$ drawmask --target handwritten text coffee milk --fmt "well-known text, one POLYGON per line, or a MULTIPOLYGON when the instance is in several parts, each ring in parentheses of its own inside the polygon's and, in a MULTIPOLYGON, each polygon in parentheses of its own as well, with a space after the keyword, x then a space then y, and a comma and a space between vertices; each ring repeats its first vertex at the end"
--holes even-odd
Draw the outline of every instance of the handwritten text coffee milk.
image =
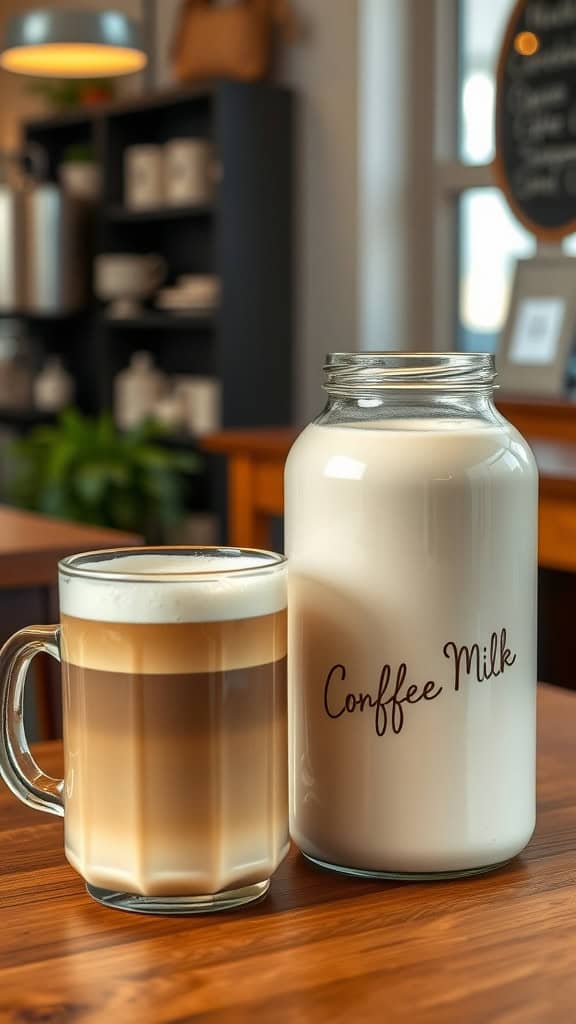
POLYGON ((289 664, 291 833, 306 856, 338 869, 397 876, 469 873, 494 867, 517 855, 531 838, 535 817, 536 570, 537 476, 533 457, 519 433, 497 413, 492 403, 493 362, 490 356, 471 354, 424 356, 368 353, 332 356, 328 365, 329 404, 320 418, 300 435, 289 457, 286 473, 286 522, 289 563, 289 664))

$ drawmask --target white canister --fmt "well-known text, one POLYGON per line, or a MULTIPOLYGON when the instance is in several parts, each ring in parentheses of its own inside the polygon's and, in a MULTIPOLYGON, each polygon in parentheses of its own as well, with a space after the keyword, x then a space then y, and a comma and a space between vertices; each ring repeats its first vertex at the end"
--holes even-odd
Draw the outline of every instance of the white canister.
POLYGON ((166 202, 172 205, 198 204, 210 201, 213 195, 214 185, 214 160, 212 144, 204 139, 174 139, 164 145, 164 188, 166 202))
POLYGON ((125 203, 127 207, 134 209, 143 209, 161 205, 164 199, 164 163, 163 146, 150 144, 148 145, 135 145, 127 147, 124 154, 124 171, 125 203))
POLYGON ((64 367, 60 358, 55 355, 48 358, 47 362, 33 382, 33 392, 35 408, 44 412, 57 412, 73 401, 75 393, 75 384, 73 379, 64 367))
POLYGON ((129 367, 118 373, 114 383, 114 410, 116 422, 121 429, 127 430, 139 425, 149 417, 153 417, 157 404, 166 391, 166 377, 155 365, 150 353, 142 351, 133 354, 129 367))
POLYGON ((197 376, 179 377, 178 391, 183 397, 186 409, 186 422, 189 432, 194 436, 199 436, 219 430, 221 423, 221 382, 216 378, 197 376))
POLYGON ((153 412, 154 418, 166 428, 174 433, 180 432, 186 426, 186 405, 185 398, 181 391, 175 389, 168 392, 156 402, 153 412))
POLYGON ((102 178, 100 165, 94 161, 68 161, 61 164, 59 168, 59 176, 62 187, 67 194, 79 199, 91 202, 96 202, 100 195, 102 178))
POLYGON ((286 548, 289 564, 289 625, 291 834, 302 851, 315 862, 350 873, 415 878, 472 874, 494 868, 518 854, 530 839, 535 821, 536 607, 537 555, 537 470, 529 446, 493 406, 494 358, 483 353, 355 353, 329 356, 326 381, 328 403, 322 415, 299 436, 286 462, 286 548))

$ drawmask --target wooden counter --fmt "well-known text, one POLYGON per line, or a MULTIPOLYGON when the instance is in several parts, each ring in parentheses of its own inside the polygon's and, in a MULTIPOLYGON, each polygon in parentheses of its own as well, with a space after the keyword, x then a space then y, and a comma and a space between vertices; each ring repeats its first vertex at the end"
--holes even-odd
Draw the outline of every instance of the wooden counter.
MULTIPOLYGON (((540 524, 539 563, 541 568, 572 572, 576 571, 576 405, 565 403, 548 403, 499 401, 499 409, 524 435, 531 444, 539 467, 540 477, 540 524)), ((229 542, 238 546, 266 548, 272 546, 270 518, 283 515, 283 468, 289 450, 299 431, 295 428, 271 428, 250 430, 228 430, 205 438, 203 444, 206 450, 226 456, 228 467, 228 502, 229 542)))
POLYGON ((56 519, 28 511, 0 505, 0 588, 53 586, 56 582, 58 561, 68 555, 85 551, 139 545, 143 539, 136 534, 56 519))
MULTIPOLYGON (((48 624, 59 619, 56 591, 58 561, 68 555, 90 550, 138 545, 143 541, 138 535, 104 528, 60 520, 10 507, 0 505, 0 645, 17 629, 32 624, 48 624)), ((47 656, 41 655, 35 659, 33 673, 36 678, 36 699, 32 703, 35 712, 37 738, 50 738, 59 735, 59 687, 53 665, 47 656)))
MULTIPOLYGON (((524 855, 499 872, 467 880, 429 883, 369 882, 317 870, 293 851, 273 879, 269 898, 250 909, 195 918, 150 918, 104 908, 89 900, 81 880, 64 860, 62 821, 23 807, 0 783, 0 1020, 9 1024, 104 1024, 193 1024, 445 1024, 563 1024, 573 1021, 576 1002, 576 954, 574 946, 576 895, 576 773, 573 768, 576 737, 576 694, 541 687, 539 734, 539 814, 536 834, 524 855)), ((53 774, 60 773, 60 747, 49 743, 36 750, 39 763, 53 774)))

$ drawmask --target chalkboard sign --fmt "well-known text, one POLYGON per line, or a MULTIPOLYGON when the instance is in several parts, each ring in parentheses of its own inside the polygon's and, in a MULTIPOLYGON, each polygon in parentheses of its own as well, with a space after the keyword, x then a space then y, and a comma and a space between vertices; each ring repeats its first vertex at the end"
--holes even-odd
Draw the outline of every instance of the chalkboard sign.
POLYGON ((498 183, 504 191, 513 210, 525 226, 543 240, 554 240, 576 231, 576 0, 518 0, 510 19, 500 55, 496 108, 496 154, 495 167, 498 183))

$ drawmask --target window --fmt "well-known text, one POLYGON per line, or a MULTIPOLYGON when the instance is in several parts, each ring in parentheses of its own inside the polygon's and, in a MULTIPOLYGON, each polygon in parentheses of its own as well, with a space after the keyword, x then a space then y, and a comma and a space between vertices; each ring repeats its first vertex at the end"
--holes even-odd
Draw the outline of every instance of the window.
MULTIPOLYGON (((544 247, 516 218, 497 185, 493 170, 496 73, 503 37, 517 0, 365 0, 363 47, 369 67, 363 81, 363 110, 369 112, 362 125, 363 159, 361 166, 363 189, 362 222, 362 342, 366 348, 428 345, 438 350, 455 347, 465 350, 495 351, 507 317, 516 261, 531 256, 544 247)), ((576 236, 565 241, 563 248, 576 256, 576 236)))
POLYGON ((506 25, 516 0, 461 0, 460 7, 461 44, 460 63, 460 159, 467 164, 481 164, 490 162, 494 155, 494 110, 496 71, 499 52, 506 25))
MULTIPOLYGON (((440 176, 440 201, 453 203, 455 225, 458 241, 456 265, 452 264, 454 302, 446 304, 446 323, 441 322, 437 343, 442 348, 441 336, 454 335, 453 322, 454 308, 457 312, 456 345, 463 350, 494 351, 507 316, 516 259, 532 256, 537 249, 537 239, 518 222, 494 181, 491 166, 494 155, 494 124, 497 64, 504 33, 516 0, 438 0, 438 7, 459 20, 458 43, 458 99, 454 116, 457 121, 456 161, 444 163, 440 176), (447 319, 452 316, 452 329, 447 319)), ((576 238, 566 243, 567 250, 576 252, 576 238)), ((446 80, 444 97, 438 101, 448 103, 449 84, 446 80)))
POLYGON ((460 272, 458 348, 469 351, 494 351, 508 310, 515 260, 532 255, 536 249, 536 239, 516 220, 499 190, 495 188, 473 188, 463 192, 460 201, 460 272))
POLYGON ((459 241, 458 268, 459 283, 457 300, 458 316, 457 345, 464 350, 494 351, 507 314, 516 259, 534 254, 537 240, 515 219, 499 189, 494 187, 490 165, 494 157, 494 126, 497 61, 507 22, 516 0, 459 0, 460 29, 458 126, 459 196, 457 225, 459 241))

